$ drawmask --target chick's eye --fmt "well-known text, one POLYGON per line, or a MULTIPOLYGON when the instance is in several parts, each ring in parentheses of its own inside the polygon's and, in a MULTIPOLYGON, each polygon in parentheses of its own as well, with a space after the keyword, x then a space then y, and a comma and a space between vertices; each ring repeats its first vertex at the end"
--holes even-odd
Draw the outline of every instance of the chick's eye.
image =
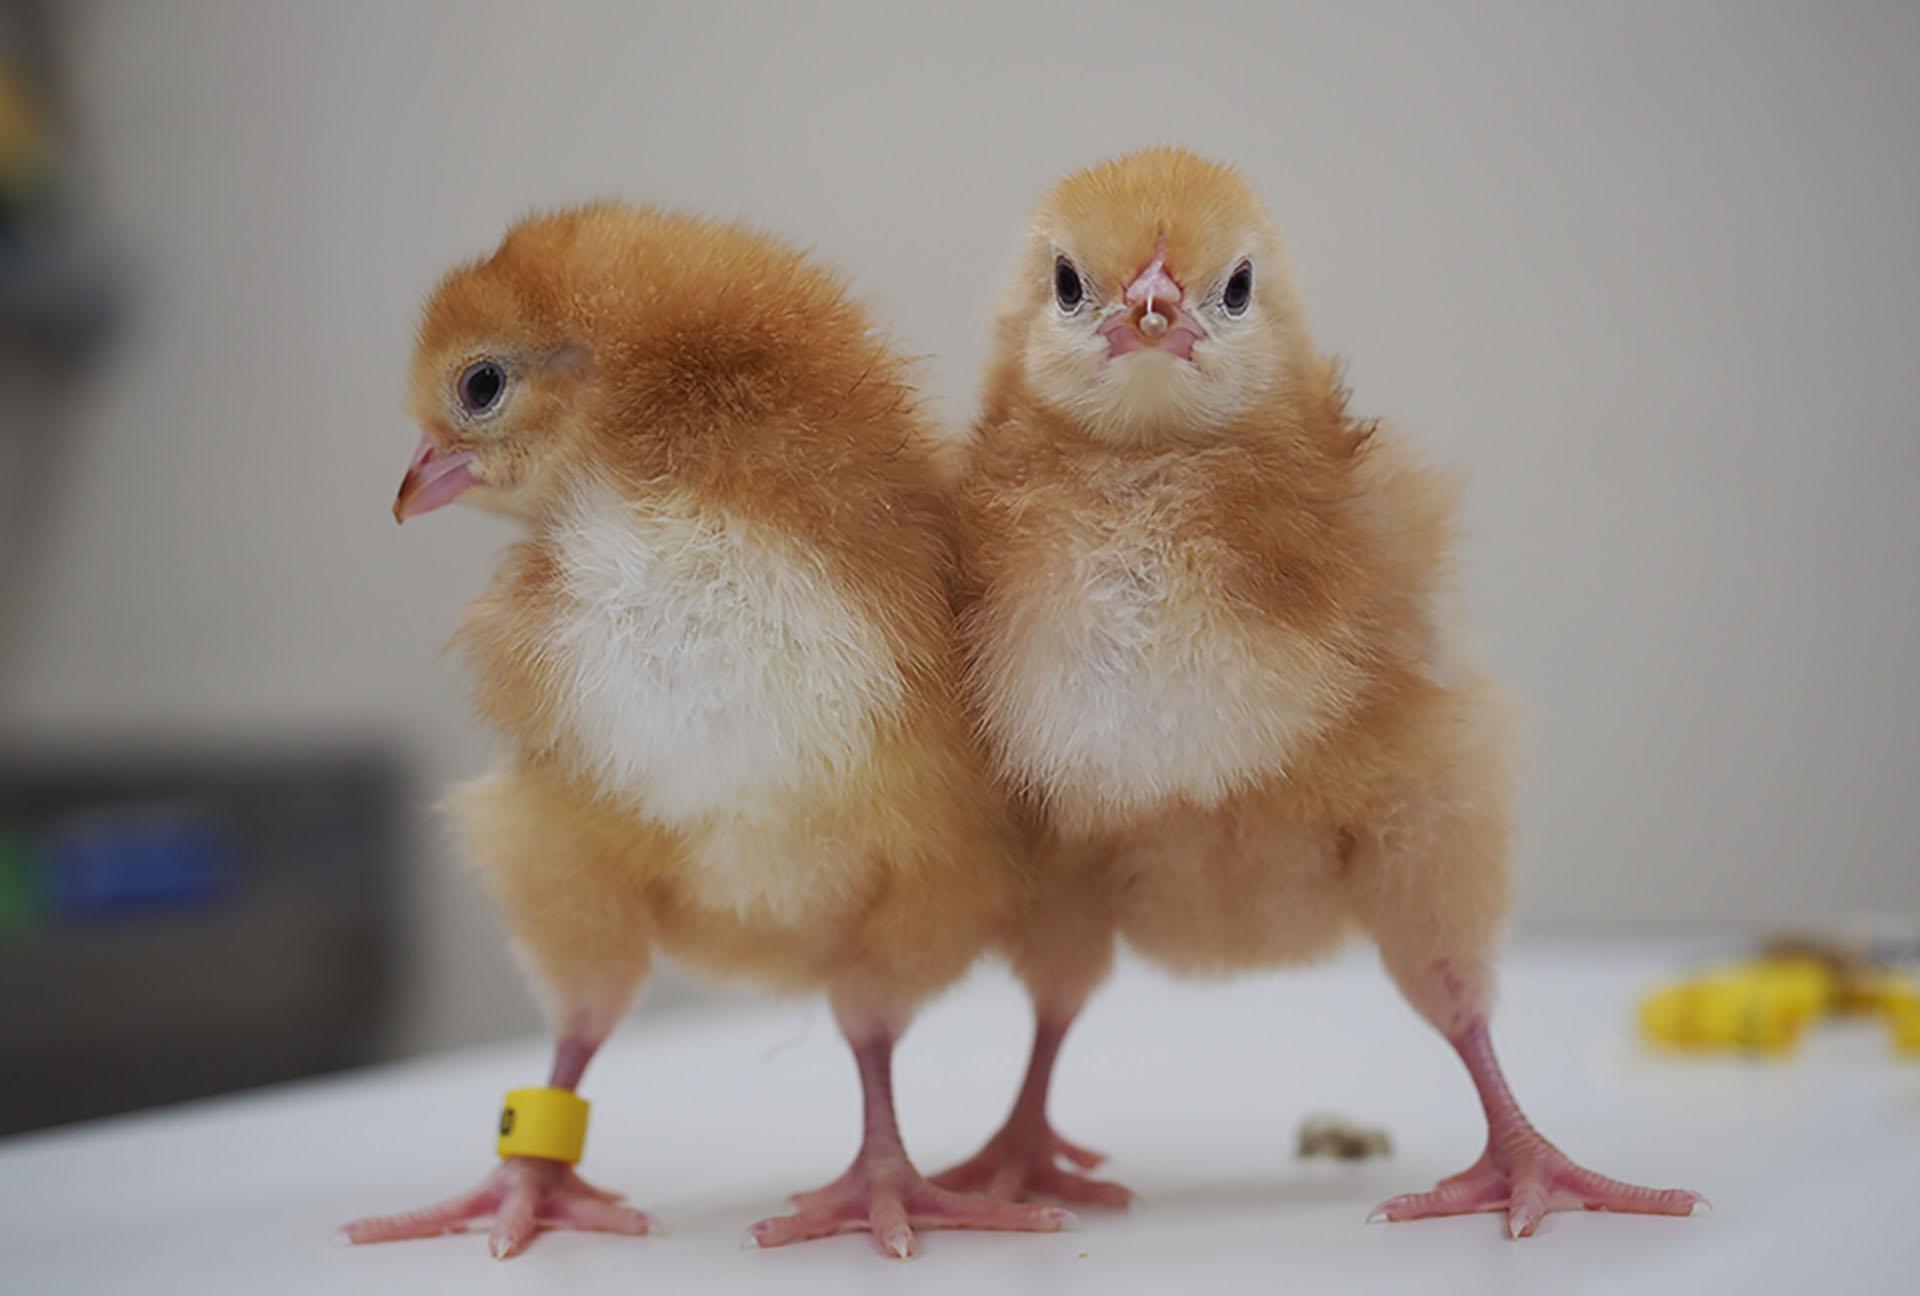
POLYGON ((1056 300, 1062 310, 1071 312, 1081 304, 1085 296, 1084 285, 1075 267, 1064 256, 1056 259, 1054 274, 1054 289, 1056 300))
POLYGON ((469 365, 460 375, 456 384, 456 394, 461 408, 469 415, 487 414, 498 405, 506 389, 507 376, 503 367, 495 361, 483 360, 469 365))
POLYGON ((1253 280, 1252 266, 1247 262, 1242 262, 1231 275, 1224 288, 1221 300, 1223 306, 1229 314, 1237 316, 1244 313, 1250 303, 1253 280))

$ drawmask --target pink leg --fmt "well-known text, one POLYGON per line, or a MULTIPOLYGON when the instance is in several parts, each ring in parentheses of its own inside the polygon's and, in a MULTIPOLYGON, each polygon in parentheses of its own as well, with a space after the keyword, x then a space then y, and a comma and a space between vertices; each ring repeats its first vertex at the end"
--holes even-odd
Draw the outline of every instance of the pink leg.
MULTIPOLYGON (((481 1219, 492 1219, 489 1247, 494 1257, 503 1259, 518 1254, 540 1230, 563 1229, 642 1235, 652 1230, 654 1221, 643 1212, 626 1205, 620 1195, 593 1186, 562 1162, 526 1157, 506 1158, 474 1191, 419 1210, 356 1220, 345 1226, 346 1235, 354 1243, 401 1240, 463 1231, 481 1219)), ((574 1089, 602 1039, 574 1033, 557 1043, 549 1087, 574 1089)))
POLYGON ((915 1252, 914 1227, 1054 1232, 1073 1220, 1069 1213, 1057 1208, 1029 1206, 962 1194, 927 1182, 911 1165, 898 1132, 891 1085, 892 1034, 878 1030, 851 1041, 863 1088, 864 1129, 861 1148, 847 1172, 826 1187, 795 1196, 796 1212, 763 1220, 751 1227, 747 1240, 763 1248, 861 1230, 870 1231, 883 1251, 902 1260, 915 1252))
POLYGON ((1061 1158, 1083 1169, 1094 1169, 1105 1159, 1100 1153, 1078 1146, 1054 1132, 1046 1115, 1051 1078, 1059 1049, 1076 1013, 1037 1010, 1035 1036, 1029 1067, 1015 1103, 1004 1125, 973 1157, 933 1177, 936 1184, 949 1189, 983 1192, 994 1198, 1017 1201, 1040 1195, 1078 1204, 1124 1208, 1131 1200, 1131 1192, 1120 1184, 1079 1174, 1058 1165, 1061 1158))
POLYGON ((1646 1214, 1687 1215, 1705 1198, 1689 1190, 1646 1188, 1605 1177, 1576 1164, 1534 1129, 1515 1100, 1495 1057, 1484 1016, 1474 1015, 1450 1040, 1463 1059, 1479 1095, 1488 1124, 1488 1146, 1472 1167, 1439 1183, 1433 1191, 1397 1196, 1378 1205, 1369 1217, 1398 1221, 1478 1212, 1507 1211, 1509 1234, 1516 1239, 1531 1235, 1547 1212, 1576 1209, 1601 1210, 1646 1214))

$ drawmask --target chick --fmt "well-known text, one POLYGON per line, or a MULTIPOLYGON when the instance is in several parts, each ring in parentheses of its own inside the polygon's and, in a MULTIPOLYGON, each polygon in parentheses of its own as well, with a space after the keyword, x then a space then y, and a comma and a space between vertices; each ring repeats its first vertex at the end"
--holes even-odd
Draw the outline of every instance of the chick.
POLYGON ((1578 1167, 1531 1128, 1502 1077, 1488 1037, 1496 932, 1508 907, 1510 774, 1508 708, 1462 640, 1448 579, 1454 491, 1387 434, 1349 414, 1337 367, 1313 346, 1268 214, 1237 173, 1178 149, 1146 150, 1068 177, 1040 203, 997 325, 995 353, 958 508, 969 698, 997 769, 1033 817, 1045 868, 1013 955, 1037 1005, 1030 1071, 1007 1123, 979 1155, 939 1179, 950 1186, 1121 1203, 1126 1190, 1076 1174, 1099 1159, 1053 1134, 1045 1110, 1053 1060, 1069 1024, 1108 969, 1116 938, 1179 972, 1212 973, 1316 959, 1356 930, 1372 938, 1405 997, 1460 1053, 1490 1127, 1484 1156, 1433 1191, 1394 1198, 1377 1209, 1389 1219, 1504 1210, 1513 1237, 1530 1234, 1547 1211, 1575 1207, 1685 1215, 1697 1194, 1632 1187, 1578 1167))
MULTIPOLYGON (((825 994, 853 1051, 865 1097, 863 1143, 847 1174, 749 1232, 763 1246, 866 1228, 894 1256, 913 1251, 915 1226, 1055 1231, 1068 1213, 960 1194, 923 1181, 903 1152, 891 1100, 890 1053, 918 1003, 957 978, 1007 923, 1020 875, 1003 808, 980 763, 959 698, 953 624, 951 542, 938 445, 906 370, 837 275, 751 230, 609 203, 522 221, 491 256, 451 272, 427 303, 412 372, 411 410, 424 432, 394 507, 401 520, 461 499, 518 518, 526 527, 458 635, 477 680, 477 711, 512 747, 509 767, 458 790, 451 806, 523 960, 544 991, 558 1039, 550 1084, 571 1090, 641 985, 656 949, 702 972, 825 994)), ((439 1234, 491 1215, 493 1253, 513 1255, 543 1226, 644 1234, 650 1219, 551 1160, 506 1160, 477 1191, 425 1210, 350 1224, 355 1242, 439 1234)))

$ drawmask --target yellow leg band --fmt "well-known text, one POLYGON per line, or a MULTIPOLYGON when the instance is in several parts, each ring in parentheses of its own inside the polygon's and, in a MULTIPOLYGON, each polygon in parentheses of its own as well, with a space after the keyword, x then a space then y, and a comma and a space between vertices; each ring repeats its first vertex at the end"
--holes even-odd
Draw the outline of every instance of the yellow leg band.
POLYGON ((497 1150, 501 1157, 518 1156, 550 1159, 570 1164, 579 1162, 583 1152, 590 1104, 572 1091, 547 1087, 514 1089, 507 1094, 499 1118, 497 1150))

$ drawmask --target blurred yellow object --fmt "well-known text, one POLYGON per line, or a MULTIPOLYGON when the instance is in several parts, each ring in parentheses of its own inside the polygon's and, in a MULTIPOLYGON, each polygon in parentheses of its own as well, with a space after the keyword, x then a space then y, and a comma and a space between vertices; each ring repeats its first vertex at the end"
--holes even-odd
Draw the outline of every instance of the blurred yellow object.
POLYGON ((1920 982, 1911 977, 1895 973, 1888 973, 1870 978, 1865 978, 1855 984, 1851 1006, 1854 1010, 1866 1013, 1897 1015, 1912 1006, 1920 1006, 1920 982))
POLYGON ((501 1157, 526 1156, 577 1164, 583 1153, 590 1104, 570 1090, 547 1087, 515 1089, 507 1094, 500 1116, 497 1152, 501 1157))
POLYGON ((1656 991, 1642 1002, 1640 1019, 1643 1032, 1657 1043, 1685 1048, 1740 1050, 1780 1053, 1792 1049, 1808 1016, 1793 996, 1752 977, 1713 976, 1656 991))
POLYGON ((1895 1047, 1902 1053, 1920 1055, 1920 983, 1907 978, 1889 978, 1890 985, 1886 990, 1884 999, 1885 1009, 1892 1026, 1895 1047))
POLYGON ((1793 1049, 1808 1021, 1843 1013, 1883 1014, 1892 1026, 1896 1048, 1920 1054, 1920 981, 1895 973, 1841 975, 1831 962, 1810 955, 1786 954, 1733 964, 1651 992, 1640 1004, 1641 1033, 1660 1045, 1708 1051, 1731 1050, 1780 1054, 1793 1049))
POLYGON ((1812 957, 1790 956, 1742 962, 1655 992, 1643 1001, 1640 1018, 1643 1033, 1657 1043, 1685 1048, 1783 1053, 1795 1047, 1806 1022, 1835 1009, 1839 986, 1829 965, 1812 957))
POLYGON ((1761 986, 1784 999, 1795 1013, 1805 1018, 1825 1015, 1837 1009, 1840 998, 1840 983, 1831 966, 1817 958, 1794 956, 1758 960, 1726 969, 1727 973, 1761 986))

